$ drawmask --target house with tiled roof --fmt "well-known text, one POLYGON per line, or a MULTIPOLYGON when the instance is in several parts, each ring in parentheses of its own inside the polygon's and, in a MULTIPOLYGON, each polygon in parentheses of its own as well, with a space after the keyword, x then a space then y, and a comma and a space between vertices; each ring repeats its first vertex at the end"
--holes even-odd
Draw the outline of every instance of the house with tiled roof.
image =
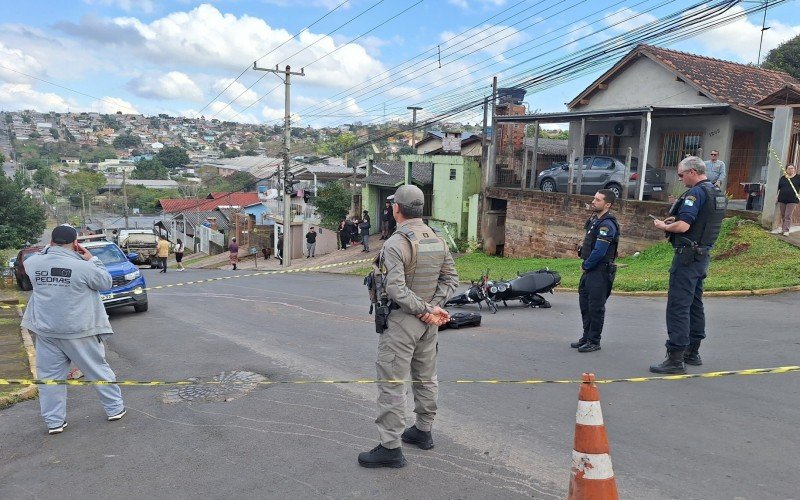
POLYGON ((676 175, 677 163, 687 155, 700 155, 706 160, 714 149, 728 167, 726 191, 737 201, 749 197, 745 184, 764 182, 773 117, 773 111, 760 105, 759 101, 785 88, 794 89, 800 82, 786 73, 648 45, 638 45, 567 104, 568 112, 505 117, 499 118, 498 123, 569 123, 570 134, 568 147, 578 158, 595 154, 624 156, 630 147, 635 158, 647 157, 647 168, 664 169, 668 186, 665 195, 682 190, 676 175))
MULTIPOLYGON (((726 191, 736 199, 744 199, 748 194, 742 184, 766 180, 761 170, 767 161, 772 119, 771 111, 758 106, 758 102, 788 85, 800 84, 787 73, 642 44, 633 50, 571 101, 567 106, 571 112, 582 112, 652 107, 647 155, 649 165, 665 169, 672 174, 679 161, 687 154, 702 154, 706 160, 711 150, 718 150, 728 169, 726 191)), ((624 154, 628 146, 640 151, 643 137, 647 132, 646 116, 632 119, 613 118, 606 121, 586 123, 582 145, 588 151, 606 148, 614 154, 624 154)), ((572 144, 580 143, 580 123, 576 121, 570 126, 572 144)), ((668 179, 676 186, 678 180, 671 174, 668 179)))

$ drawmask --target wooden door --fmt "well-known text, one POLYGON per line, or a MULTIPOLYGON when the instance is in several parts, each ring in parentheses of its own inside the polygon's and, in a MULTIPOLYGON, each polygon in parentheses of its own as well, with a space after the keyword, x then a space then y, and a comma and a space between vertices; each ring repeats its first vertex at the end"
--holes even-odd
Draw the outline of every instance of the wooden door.
POLYGON ((729 162, 728 166, 727 186, 726 191, 733 195, 733 199, 742 199, 747 197, 747 194, 740 182, 749 182, 751 178, 751 169, 753 162, 755 135, 753 131, 734 130, 729 162))

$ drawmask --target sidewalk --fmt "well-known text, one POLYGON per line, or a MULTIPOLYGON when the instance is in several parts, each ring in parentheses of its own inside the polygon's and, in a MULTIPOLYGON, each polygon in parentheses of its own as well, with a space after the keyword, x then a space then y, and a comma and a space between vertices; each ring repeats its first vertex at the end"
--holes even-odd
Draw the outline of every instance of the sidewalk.
MULTIPOLYGON (((355 260, 359 260, 376 257, 382 246, 383 242, 378 235, 372 235, 370 239, 370 252, 362 252, 362 244, 351 246, 344 250, 337 250, 325 255, 319 255, 313 258, 301 257, 293 259, 288 269, 296 269, 306 267, 341 263, 355 260)), ((266 260, 260 252, 256 256, 258 260, 254 261, 254 256, 240 253, 237 270, 255 270, 257 266, 258 271, 287 269, 288 268, 280 265, 278 260, 273 256, 266 260)), ((198 260, 190 261, 187 265, 184 258, 184 263, 187 269, 195 268, 208 269, 224 269, 231 270, 228 251, 218 255, 210 256, 198 260)), ((368 267, 368 263, 360 263, 349 266, 338 267, 329 272, 339 272, 356 267, 368 267)), ((174 260, 168 263, 168 269, 175 270, 174 260)))
MULTIPOLYGON (((22 336, 20 326, 20 314, 16 306, 8 309, 0 308, 0 378, 18 379, 19 378, 26 379, 32 376, 30 365, 31 360, 32 346, 27 346, 30 342, 30 336, 26 341, 22 336)), ((0 410, 18 401, 30 398, 36 394, 36 388, 32 386, 24 387, 8 385, 10 386, 0 386, 0 410)), ((4 305, 14 305, 19 303, 19 297, 15 291, 0 289, 0 302, 4 305)))

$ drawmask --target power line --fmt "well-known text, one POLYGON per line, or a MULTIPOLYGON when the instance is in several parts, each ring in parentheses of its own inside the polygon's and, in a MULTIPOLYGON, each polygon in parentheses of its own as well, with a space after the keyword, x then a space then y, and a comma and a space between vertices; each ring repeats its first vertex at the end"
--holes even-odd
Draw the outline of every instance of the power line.
MULTIPOLYGON (((298 37, 300 34, 309 29, 349 2, 351 0, 344 0, 315 21, 303 28, 292 36, 257 59, 256 62, 271 54, 292 40, 298 37)), ((241 73, 222 90, 197 113, 198 116, 222 95, 237 81, 252 67, 248 64, 241 73)))
MULTIPOLYGON (((330 36, 338 30, 354 21, 384 2, 387 0, 378 0, 377 2, 349 20, 330 31, 325 35, 318 38, 312 43, 305 46, 293 54, 276 63, 280 64, 292 58, 315 45, 322 40, 330 36)), ((229 107, 245 93, 267 76, 266 74, 261 76, 252 84, 243 91, 231 101, 225 105, 222 109, 218 110, 213 116, 215 116, 225 109, 229 107)))

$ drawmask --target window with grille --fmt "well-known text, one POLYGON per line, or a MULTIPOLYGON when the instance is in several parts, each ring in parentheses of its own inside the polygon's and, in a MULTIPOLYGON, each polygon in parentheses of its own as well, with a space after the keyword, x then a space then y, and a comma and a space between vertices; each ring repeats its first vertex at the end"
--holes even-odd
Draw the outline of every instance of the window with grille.
POLYGON ((674 132, 662 134, 661 149, 660 158, 661 156, 661 167, 676 167, 681 160, 688 155, 696 155, 701 145, 701 141, 703 133, 695 131, 696 132, 674 132))

